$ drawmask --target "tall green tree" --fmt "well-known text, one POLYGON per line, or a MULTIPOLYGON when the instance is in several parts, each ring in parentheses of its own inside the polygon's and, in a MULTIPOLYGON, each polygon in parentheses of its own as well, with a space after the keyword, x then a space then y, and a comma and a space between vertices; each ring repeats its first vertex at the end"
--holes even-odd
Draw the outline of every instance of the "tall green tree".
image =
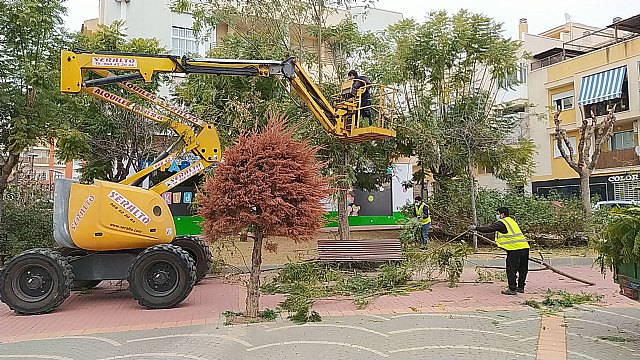
MULTIPOLYGON (((65 160, 85 160, 81 170, 83 182, 100 179, 117 182, 126 178, 131 170, 139 171, 142 167, 140 160, 151 160, 155 154, 173 140, 169 137, 156 135, 163 133, 163 125, 154 123, 138 115, 83 93, 66 96, 65 108, 67 113, 74 114, 57 132, 58 140, 58 155, 65 160)), ((78 33, 72 48, 79 48, 91 51, 110 51, 155 54, 166 53, 166 49, 160 46, 158 39, 132 38, 128 39, 122 30, 125 23, 117 21, 107 26, 101 24, 98 29, 90 34, 78 33)), ((140 101, 135 96, 121 89, 116 85, 110 85, 106 90, 134 101, 140 101)), ((140 84, 147 90, 153 92, 157 91, 162 80, 168 80, 157 76, 151 84, 140 84)), ((142 101, 143 106, 149 107, 151 105, 142 101)))
POLYGON ((471 205, 476 223, 474 168, 477 164, 489 165, 495 169, 495 176, 512 181, 524 181, 532 169, 532 145, 524 139, 513 140, 512 135, 519 125, 519 118, 509 111, 509 106, 500 105, 496 98, 498 90, 516 85, 513 81, 517 67, 519 43, 504 37, 502 33, 502 25, 483 15, 462 10, 452 16, 443 11, 431 12, 423 24, 412 20, 405 20, 390 27, 381 40, 386 49, 371 65, 371 69, 382 81, 398 85, 401 89, 400 104, 401 115, 398 121, 398 136, 401 147, 408 155, 417 156, 423 168, 421 176, 431 172, 436 181, 467 175, 472 188, 471 205))
MULTIPOLYGON (((298 57, 304 66, 315 73, 317 79, 331 79, 320 84, 323 93, 327 96, 338 92, 337 80, 346 76, 350 58, 371 52, 376 40, 373 36, 359 33, 352 22, 346 21, 330 26, 326 26, 326 13, 332 11, 328 7, 321 12, 322 18, 313 18, 319 14, 313 7, 318 5, 316 1, 241 1, 242 7, 229 6, 227 2, 201 2, 181 0, 174 2, 175 10, 191 12, 195 20, 194 28, 201 35, 206 36, 206 30, 222 24, 232 30, 207 55, 220 58, 253 59, 284 59, 290 56, 298 57), (322 56, 318 56, 317 46, 309 46, 310 39, 322 39, 322 56), (323 67, 317 67, 318 58, 325 62, 323 67), (318 20, 322 24, 318 32, 318 20), (319 77, 319 70, 325 75, 319 77)), ((219 130, 223 144, 230 145, 241 132, 264 126, 268 110, 276 110, 287 115, 289 123, 297 129, 297 135, 321 147, 317 155, 324 161, 326 174, 332 176, 338 189, 338 208, 341 239, 349 239, 346 192, 352 188, 373 189, 389 179, 387 172, 396 145, 388 141, 375 144, 345 144, 327 134, 313 117, 298 97, 288 91, 288 84, 272 79, 199 76, 191 76, 177 88, 176 93, 180 99, 202 118, 215 123, 219 130), (356 177, 356 173, 361 173, 367 176, 356 177)))
POLYGON ((59 51, 64 44, 67 36, 62 26, 62 17, 66 11, 62 0, 0 0, 0 166, 0 220, 4 209, 4 194, 10 176, 19 162, 20 154, 28 148, 40 142, 47 142, 51 140, 57 127, 65 117, 61 110, 59 88, 58 90, 60 64, 59 51))

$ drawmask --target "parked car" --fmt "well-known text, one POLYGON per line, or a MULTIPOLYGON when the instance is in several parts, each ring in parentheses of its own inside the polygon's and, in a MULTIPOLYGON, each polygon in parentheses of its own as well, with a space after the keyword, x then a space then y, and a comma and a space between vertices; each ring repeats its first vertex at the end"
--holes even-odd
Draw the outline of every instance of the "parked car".
POLYGON ((616 200, 612 200, 610 201, 600 201, 595 204, 593 208, 593 210, 597 210, 601 208, 611 209, 614 208, 624 208, 632 206, 640 206, 640 203, 633 201, 616 200))

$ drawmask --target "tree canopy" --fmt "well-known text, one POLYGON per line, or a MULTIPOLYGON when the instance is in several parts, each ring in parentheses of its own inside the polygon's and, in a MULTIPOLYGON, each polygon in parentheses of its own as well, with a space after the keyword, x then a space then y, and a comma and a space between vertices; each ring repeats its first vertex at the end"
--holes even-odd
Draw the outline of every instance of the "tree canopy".
POLYGON ((0 0, 0 68, 0 145, 2 149, 0 159, 0 219, 3 211, 3 197, 9 177, 20 160, 20 155, 24 150, 41 142, 49 143, 55 135, 55 130, 66 117, 61 108, 61 98, 58 87, 60 62, 59 51, 67 41, 67 35, 62 26, 62 17, 66 11, 62 0, 0 0))

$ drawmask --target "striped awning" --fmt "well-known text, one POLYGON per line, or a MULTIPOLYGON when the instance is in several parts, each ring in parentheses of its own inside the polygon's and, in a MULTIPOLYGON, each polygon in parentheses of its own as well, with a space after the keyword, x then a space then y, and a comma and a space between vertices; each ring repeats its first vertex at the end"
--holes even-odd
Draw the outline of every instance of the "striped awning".
POLYGON ((622 93, 622 87, 626 72, 626 66, 622 66, 614 69, 583 77, 578 102, 579 106, 587 105, 597 103, 603 101, 621 97, 622 93))

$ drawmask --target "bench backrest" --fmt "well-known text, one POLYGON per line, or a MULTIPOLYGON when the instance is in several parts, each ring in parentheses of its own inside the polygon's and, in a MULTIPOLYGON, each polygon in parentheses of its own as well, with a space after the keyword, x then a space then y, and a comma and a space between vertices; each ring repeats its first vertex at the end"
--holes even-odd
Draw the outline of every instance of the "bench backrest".
POLYGON ((366 240, 350 240, 346 241, 336 240, 318 240, 318 246, 319 260, 324 261, 368 261, 372 262, 383 261, 398 261, 403 260, 401 245, 399 239, 368 239, 366 240))

